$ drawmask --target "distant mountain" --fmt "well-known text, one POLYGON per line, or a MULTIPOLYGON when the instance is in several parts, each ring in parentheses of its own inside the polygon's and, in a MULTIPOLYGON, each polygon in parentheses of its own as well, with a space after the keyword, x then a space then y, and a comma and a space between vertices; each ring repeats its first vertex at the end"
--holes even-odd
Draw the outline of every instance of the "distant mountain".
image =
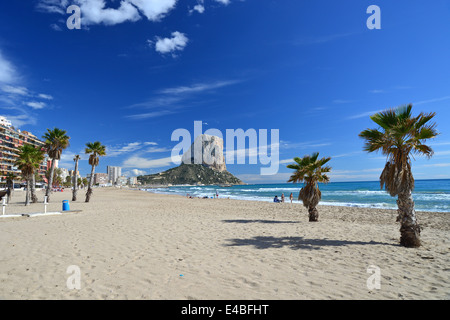
POLYGON ((186 184, 193 185, 197 184, 212 185, 220 185, 225 184, 227 185, 244 184, 242 181, 227 171, 219 171, 201 164, 182 164, 179 166, 160 173, 150 175, 138 176, 137 179, 142 185, 177 185, 186 184))
POLYGON ((176 185, 185 184, 194 185, 198 184, 209 185, 219 185, 228 184, 226 185, 245 184, 240 180, 226 170, 225 160, 223 153, 223 140, 216 136, 202 134, 197 137, 192 145, 182 156, 182 165, 157 174, 136 177, 140 183, 144 185, 176 185))

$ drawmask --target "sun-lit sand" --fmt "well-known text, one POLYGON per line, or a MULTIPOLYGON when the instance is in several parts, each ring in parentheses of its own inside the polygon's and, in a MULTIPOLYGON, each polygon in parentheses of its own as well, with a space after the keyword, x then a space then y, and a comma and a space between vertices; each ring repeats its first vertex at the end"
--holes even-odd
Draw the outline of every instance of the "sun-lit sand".
MULTIPOLYGON (((84 203, 84 191, 80 191, 78 202, 70 202, 70 209, 82 211, 53 216, 0 218, 0 299, 284 299, 450 299, 450 213, 418 213, 418 218, 423 227, 422 236, 423 246, 418 249, 408 249, 398 245, 400 235, 395 211, 356 208, 319 206, 319 222, 309 223, 306 208, 298 204, 281 204, 221 199, 189 199, 184 197, 152 194, 141 190, 95 189, 90 203, 84 203), (80 289, 68 289, 67 280, 74 273, 67 273, 69 266, 78 266, 80 271, 80 289), (367 279, 377 274, 367 271, 372 265, 380 269, 380 288, 368 288, 367 279)), ((16 191, 7 210, 7 214, 43 212, 43 203, 23 206, 24 194, 16 191)), ((62 200, 71 200, 71 192, 60 192, 52 195, 47 211, 62 211, 62 200)), ((43 200, 43 192, 39 191, 39 199, 43 200)))

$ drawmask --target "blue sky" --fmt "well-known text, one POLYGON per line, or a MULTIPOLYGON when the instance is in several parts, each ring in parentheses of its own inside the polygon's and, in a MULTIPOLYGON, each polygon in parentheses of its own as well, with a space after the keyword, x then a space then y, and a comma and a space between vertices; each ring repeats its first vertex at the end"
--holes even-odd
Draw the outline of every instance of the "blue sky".
POLYGON ((171 150, 177 143, 170 140, 174 129, 185 128, 193 133, 194 121, 203 121, 204 130, 215 127, 225 133, 225 129, 280 129, 280 171, 276 176, 260 176, 260 165, 228 165, 228 170, 248 183, 285 182, 291 170, 284 168, 289 159, 319 151, 322 156, 332 156, 332 181, 377 180, 386 160, 381 154, 368 154, 362 151, 363 142, 357 135, 364 129, 377 127, 368 117, 374 112, 412 102, 414 113, 435 111, 440 136, 430 143, 436 152, 431 160, 416 158, 412 167, 416 179, 450 178, 450 0, 423 1, 411 0, 384 1, 214 0, 129 0, 117 1, 95 0, 25 0, 21 1, 2 1, 0 8, 0 114, 12 120, 13 125, 41 137, 48 128, 58 127, 67 130, 71 145, 63 154, 61 166, 72 170, 74 154, 81 154, 80 170, 83 175, 91 172, 84 152, 85 142, 98 140, 107 146, 108 156, 101 158, 97 172, 106 172, 106 165, 122 166, 127 175, 159 172, 175 166, 170 160, 171 150), (66 8, 74 3, 81 8, 81 30, 68 30, 66 8), (369 30, 366 25, 368 6, 374 4, 381 8, 381 30, 369 30))

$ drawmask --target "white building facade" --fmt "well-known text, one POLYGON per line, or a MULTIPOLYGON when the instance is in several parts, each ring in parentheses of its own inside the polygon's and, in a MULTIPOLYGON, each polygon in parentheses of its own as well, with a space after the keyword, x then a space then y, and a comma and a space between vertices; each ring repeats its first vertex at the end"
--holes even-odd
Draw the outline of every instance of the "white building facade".
POLYGON ((122 175, 121 172, 122 167, 112 166, 107 166, 108 181, 113 184, 117 183, 118 178, 122 175))

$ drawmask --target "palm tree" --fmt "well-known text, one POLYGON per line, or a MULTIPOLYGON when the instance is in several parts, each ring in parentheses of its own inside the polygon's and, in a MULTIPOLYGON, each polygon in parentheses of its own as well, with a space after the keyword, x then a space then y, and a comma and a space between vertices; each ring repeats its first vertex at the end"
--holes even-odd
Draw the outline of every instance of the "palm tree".
POLYGON ((49 177, 47 190, 46 191, 47 201, 49 201, 53 182, 53 175, 55 167, 55 160, 60 160, 62 152, 65 149, 69 146, 69 139, 71 138, 66 135, 66 131, 56 128, 52 129, 54 130, 47 129, 47 133, 43 137, 45 140, 45 145, 46 151, 48 155, 52 160, 49 177))
POLYGON ((380 185, 381 189, 385 188, 393 198, 398 196, 397 204, 398 206, 398 215, 397 219, 401 224, 400 231, 401 235, 400 244, 406 247, 418 247, 421 245, 420 240, 420 227, 416 218, 412 193, 414 189, 414 180, 411 168, 411 152, 420 155, 424 155, 430 158, 433 154, 432 148, 424 144, 428 139, 435 138, 438 134, 436 130, 436 123, 428 123, 435 115, 435 113, 420 113, 417 117, 413 117, 411 111, 413 105, 409 105, 387 110, 376 114, 370 117, 374 122, 379 125, 380 129, 368 129, 361 132, 359 136, 366 140, 364 150, 368 152, 381 151, 381 153, 387 156, 387 162, 383 171, 380 177, 380 185))
POLYGON ((75 155, 74 159, 73 159, 75 163, 75 167, 73 177, 73 192, 72 201, 76 201, 77 199, 77 195, 78 181, 77 177, 78 167, 78 162, 80 158, 80 156, 79 155, 75 155))
POLYGON ((93 192, 92 189, 92 184, 93 186, 95 168, 99 163, 99 157, 101 156, 105 156, 106 154, 105 150, 107 148, 98 141, 95 142, 91 143, 87 143, 86 146, 85 152, 86 154, 90 154, 89 159, 89 164, 92 166, 91 173, 89 181, 88 190, 86 194, 86 198, 85 202, 89 202, 91 196, 93 192))
POLYGON ((329 173, 331 171, 331 167, 327 166, 323 166, 332 159, 329 157, 318 160, 319 153, 317 152, 310 155, 304 156, 303 158, 295 157, 294 160, 297 164, 291 164, 287 166, 287 168, 296 170, 287 182, 294 182, 292 183, 303 182, 307 184, 300 190, 298 199, 302 201, 304 206, 308 208, 309 216, 309 221, 312 222, 318 221, 318 213, 317 206, 321 198, 321 192, 318 186, 318 183, 328 183, 330 179, 325 173, 329 173))
POLYGON ((30 191, 33 202, 37 202, 37 198, 35 194, 34 181, 35 173, 36 169, 38 169, 44 158, 44 151, 29 144, 25 144, 19 148, 19 156, 14 164, 21 170, 23 177, 27 180, 26 197, 25 205, 30 205, 30 191))

